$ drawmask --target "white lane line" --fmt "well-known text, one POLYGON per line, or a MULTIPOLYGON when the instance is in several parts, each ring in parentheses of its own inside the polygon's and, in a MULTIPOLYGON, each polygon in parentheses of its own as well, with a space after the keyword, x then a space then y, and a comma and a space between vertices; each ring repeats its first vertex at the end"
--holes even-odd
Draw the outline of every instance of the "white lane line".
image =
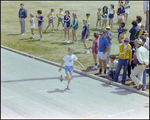
POLYGON ((116 116, 122 114, 129 112, 134 111, 134 110, 135 109, 123 112, 117 113, 119 114, 110 115, 107 117, 111 117, 116 116))

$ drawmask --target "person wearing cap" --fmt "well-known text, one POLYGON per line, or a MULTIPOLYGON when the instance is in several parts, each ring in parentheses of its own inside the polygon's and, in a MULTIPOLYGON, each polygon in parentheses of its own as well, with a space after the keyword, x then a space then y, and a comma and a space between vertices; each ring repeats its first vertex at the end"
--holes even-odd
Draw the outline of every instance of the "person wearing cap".
POLYGON ((126 73, 128 66, 128 64, 131 65, 132 59, 132 54, 131 45, 129 43, 130 39, 129 41, 129 38, 125 38, 124 42, 120 44, 119 49, 119 57, 117 69, 114 77, 114 82, 118 82, 118 77, 120 73, 120 71, 122 67, 123 66, 124 66, 123 69, 122 82, 121 80, 122 84, 125 84, 126 80, 126 73))
POLYGON ((105 36, 107 39, 109 44, 109 48, 107 52, 107 56, 106 61, 107 66, 109 66, 109 58, 111 50, 112 41, 113 35, 111 31, 110 33, 110 26, 107 26, 106 29, 105 36))
POLYGON ((136 64, 137 64, 135 68, 133 70, 131 74, 131 78, 137 86, 137 90, 139 90, 145 85, 142 83, 143 79, 143 72, 147 64, 148 66, 149 62, 149 57, 148 53, 149 54, 148 50, 144 47, 142 45, 143 42, 140 38, 138 41, 137 39, 136 50, 137 48, 136 55, 136 64), (138 75, 138 78, 135 76, 138 75))
POLYGON ((24 4, 22 2, 20 5, 21 9, 20 7, 19 11, 18 15, 19 13, 19 18, 21 29, 21 35, 25 35, 26 31, 26 23, 27 11, 24 7, 24 4))

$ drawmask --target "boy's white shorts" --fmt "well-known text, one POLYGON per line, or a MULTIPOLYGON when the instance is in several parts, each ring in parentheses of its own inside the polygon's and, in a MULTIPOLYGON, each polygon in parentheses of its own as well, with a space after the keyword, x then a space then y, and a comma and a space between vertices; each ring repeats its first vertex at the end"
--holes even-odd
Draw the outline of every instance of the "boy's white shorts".
POLYGON ((106 60, 107 56, 107 51, 104 55, 103 52, 99 52, 99 50, 97 56, 98 54, 98 58, 100 58, 102 60, 106 60))

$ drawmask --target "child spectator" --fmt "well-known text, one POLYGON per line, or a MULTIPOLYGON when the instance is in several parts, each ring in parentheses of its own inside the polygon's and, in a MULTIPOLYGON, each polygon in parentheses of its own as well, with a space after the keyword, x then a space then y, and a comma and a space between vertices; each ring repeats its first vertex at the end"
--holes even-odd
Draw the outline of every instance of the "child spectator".
POLYGON ((140 16, 136 16, 137 19, 136 20, 138 24, 137 25, 140 29, 141 25, 142 17, 140 16))
POLYGON ((36 17, 38 21, 38 26, 40 37, 41 38, 37 40, 39 41, 43 40, 42 34, 42 30, 43 26, 44 18, 42 14, 42 11, 40 10, 37 11, 38 17, 36 14, 36 17))
POLYGON ((114 5, 112 4, 110 5, 109 14, 109 26, 111 26, 111 32, 113 28, 113 21, 115 12, 114 7, 114 5))
POLYGON ((89 32, 89 28, 87 24, 87 20, 83 19, 83 24, 84 24, 82 32, 81 42, 83 42, 84 47, 85 51, 84 49, 83 53, 87 53, 88 55, 89 51, 88 48, 86 44, 86 39, 88 38, 89 32))
POLYGON ((131 45, 129 43, 130 39, 129 41, 129 38, 125 38, 124 42, 120 44, 119 49, 119 57, 117 69, 114 77, 114 82, 118 82, 118 77, 120 73, 120 71, 123 65, 124 65, 123 69, 122 82, 121 80, 122 84, 125 84, 126 78, 126 73, 128 66, 128 64, 131 65, 132 59, 132 54, 131 45))
POLYGON ((116 58, 116 56, 114 55, 110 55, 109 58, 110 58, 109 65, 109 72, 106 74, 109 76, 113 79, 114 79, 114 75, 115 75, 118 63, 119 62, 115 60, 116 58))
POLYGON ((53 19, 55 19, 54 15, 53 17, 54 8, 51 8, 50 14, 49 12, 47 16, 48 20, 48 25, 45 30, 46 33, 47 31, 47 30, 50 26, 51 23, 52 25, 52 31, 54 34, 54 23, 53 19))
POLYGON ((108 7, 106 6, 104 6, 102 10, 102 19, 103 21, 102 26, 102 30, 104 25, 105 25, 105 30, 106 30, 107 18, 108 20, 107 16, 108 18, 108 7))
POLYGON ((121 22, 123 22, 124 21, 125 9, 123 5, 124 4, 120 4, 120 8, 119 6, 117 13, 118 15, 119 25, 119 29, 121 26, 121 22))
POLYGON ((99 21, 99 31, 101 28, 101 20, 102 16, 101 12, 101 8, 98 8, 97 16, 97 20, 95 29, 97 29, 98 27, 98 23, 99 21))
POLYGON ((86 13, 86 16, 87 24, 89 28, 89 36, 88 36, 90 41, 91 40, 92 40, 90 36, 90 13, 86 13))
POLYGON ((97 70, 97 57, 99 44, 99 40, 98 37, 99 39, 99 34, 95 32, 94 34, 95 40, 94 39, 92 47, 89 47, 89 49, 92 49, 93 58, 94 60, 94 64, 93 68, 90 69, 93 70, 97 70))
POLYGON ((129 8, 130 10, 131 6, 129 3, 129 0, 125 0, 125 5, 124 3, 125 9, 125 22, 127 22, 128 16, 128 15, 130 11, 129 8))
POLYGON ((72 32, 73 40, 71 43, 77 44, 75 43, 78 43, 77 38, 77 33, 78 25, 78 21, 76 13, 74 13, 72 14, 73 18, 73 22, 72 25, 68 28, 72 28, 72 32), (74 37, 76 40, 76 42, 74 43, 74 37))
MULTIPOLYGON (((118 2, 117 8, 117 12, 120 6, 120 4, 123 4, 123 2, 124 1, 120 0, 118 2)), ((118 24, 119 22, 119 18, 117 22, 118 24)), ((117 17, 118 19, 118 15, 117 13, 117 17)))
POLYGON ((34 39, 34 30, 35 26, 34 21, 34 16, 31 12, 30 17, 31 17, 29 21, 30 21, 31 25, 31 33, 32 35, 30 39, 34 39))
POLYGON ((65 71, 67 76, 65 77, 64 75, 64 78, 62 74, 60 77, 60 78, 61 83, 63 79, 67 79, 68 81, 67 85, 67 89, 70 90, 69 84, 71 80, 73 71, 74 70, 73 65, 73 61, 75 61, 83 68, 85 67, 78 61, 77 60, 78 58, 73 54, 74 48, 69 46, 68 48, 68 52, 70 52, 64 57, 61 65, 59 71, 63 70, 62 69, 63 64, 65 63, 65 71))
POLYGON ((107 67, 106 62, 107 56, 107 52, 109 48, 109 44, 107 38, 104 36, 105 32, 104 31, 100 31, 99 46, 98 55, 99 61, 100 69, 98 73, 95 73, 95 75, 103 74, 102 73, 102 63, 104 66, 104 72, 103 77, 106 77, 106 69, 107 67))
POLYGON ((69 10, 67 10, 65 11, 66 15, 64 17, 64 25, 65 37, 65 41, 63 42, 68 43, 69 43, 69 35, 70 37, 69 33, 70 21, 70 15, 68 14, 70 14, 69 10), (66 38, 66 31, 68 34, 68 41, 66 38))
POLYGON ((128 29, 126 28, 122 28, 122 32, 119 37, 119 42, 118 40, 119 44, 123 43, 125 38, 126 38, 126 34, 128 29))
POLYGON ((125 22, 121 22, 121 26, 118 30, 118 39, 119 41, 119 37, 122 32, 122 30, 125 26, 125 22))
POLYGON ((64 31, 64 27, 63 18, 64 17, 63 8, 58 9, 60 10, 56 15, 58 19, 57 31, 58 29, 59 31, 59 25, 61 21, 63 28, 64 31))
POLYGON ((136 21, 132 21, 132 25, 133 27, 129 30, 130 34, 130 44, 132 48, 134 46, 135 34, 140 28, 137 26, 137 22, 136 21))
POLYGON ((135 39, 138 39, 141 34, 142 36, 145 26, 142 24, 140 28, 135 34, 135 39))

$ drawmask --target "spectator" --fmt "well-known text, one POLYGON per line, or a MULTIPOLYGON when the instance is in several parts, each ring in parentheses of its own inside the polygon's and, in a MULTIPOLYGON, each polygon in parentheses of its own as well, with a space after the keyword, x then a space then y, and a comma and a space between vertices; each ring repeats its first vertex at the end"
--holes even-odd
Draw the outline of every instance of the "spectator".
POLYGON ((119 41, 119 37, 122 32, 122 30, 125 26, 125 22, 121 22, 121 26, 118 30, 118 39, 119 41))
POLYGON ((124 65, 123 69, 123 73, 122 80, 122 82, 121 80, 122 84, 125 84, 126 78, 126 73, 128 65, 128 64, 131 65, 132 58, 132 54, 131 45, 129 43, 130 39, 129 41, 129 38, 125 38, 124 42, 120 44, 119 49, 119 57, 117 69, 114 77, 114 82, 118 82, 118 77, 120 73, 120 71, 123 65, 124 65))
POLYGON ((106 28, 107 21, 108 17, 107 19, 108 15, 108 7, 106 6, 104 6, 102 10, 102 19, 103 23, 102 24, 102 30, 104 25, 105 25, 105 30, 106 28))
POLYGON ((130 44, 132 48, 134 46, 135 34, 140 28, 137 26, 137 22, 136 21, 132 21, 132 23, 133 27, 129 30, 130 34, 130 44))
POLYGON ((141 25, 142 17, 140 16, 136 16, 137 19, 136 20, 138 24, 137 25, 140 29, 141 25))
POLYGON ((146 42, 145 45, 149 51, 149 41, 148 32, 145 30, 144 29, 142 36, 143 34, 146 38, 146 42))
POLYGON ((143 8, 144 12, 146 15, 145 29, 145 31, 146 29, 149 34, 149 1, 143 1, 143 8))
POLYGON ((116 56, 114 55, 110 55, 109 58, 110 58, 109 65, 109 72, 107 73, 109 77, 110 76, 113 80, 114 79, 114 75, 115 75, 118 63, 119 62, 115 60, 116 58, 116 56))
POLYGON ((21 7, 19 11, 19 18, 21 29, 21 35, 25 35, 26 31, 26 23, 27 11, 24 7, 24 4, 22 3, 21 2, 20 7, 21 7))
POLYGON ((125 9, 123 5, 124 4, 120 4, 120 9, 119 7, 117 12, 118 16, 119 24, 119 29, 121 26, 121 22, 123 22, 124 21, 125 9))
POLYGON ((109 44, 107 38, 104 36, 105 32, 104 31, 100 31, 100 35, 101 37, 99 39, 99 48, 98 55, 99 61, 100 69, 98 73, 95 73, 95 75, 103 74, 102 73, 102 62, 104 66, 104 72, 103 77, 106 77, 106 64, 107 52, 109 48, 109 44))
POLYGON ((105 36, 107 39, 109 44, 109 48, 107 52, 107 56, 106 61, 107 66, 109 66, 109 58, 111 50, 112 41, 113 35, 111 31, 110 33, 110 27, 108 25, 106 28, 105 36))
POLYGON ((124 28, 123 27, 122 32, 119 37, 119 42, 118 40, 119 44, 123 43, 123 42, 126 37, 127 30, 128 29, 124 28))
POLYGON ((129 0, 125 0, 125 5, 124 3, 125 9, 125 21, 127 22, 128 15, 130 11, 129 8, 131 8, 131 5, 129 4, 129 0))
POLYGON ((144 47, 142 45, 143 41, 140 39, 138 40, 137 41, 136 48, 138 48, 136 54, 136 61, 137 65, 136 66, 133 70, 131 74, 131 77, 133 81, 134 81, 137 86, 137 90, 140 90, 144 85, 142 82, 143 76, 143 72, 147 64, 148 66, 149 62, 149 57, 148 53, 149 54, 148 50, 144 47), (138 75, 138 78, 135 76, 138 75))
POLYGON ((110 5, 109 14, 109 26, 111 26, 111 32, 113 28, 113 21, 115 12, 114 8, 114 4, 112 4, 110 5))

